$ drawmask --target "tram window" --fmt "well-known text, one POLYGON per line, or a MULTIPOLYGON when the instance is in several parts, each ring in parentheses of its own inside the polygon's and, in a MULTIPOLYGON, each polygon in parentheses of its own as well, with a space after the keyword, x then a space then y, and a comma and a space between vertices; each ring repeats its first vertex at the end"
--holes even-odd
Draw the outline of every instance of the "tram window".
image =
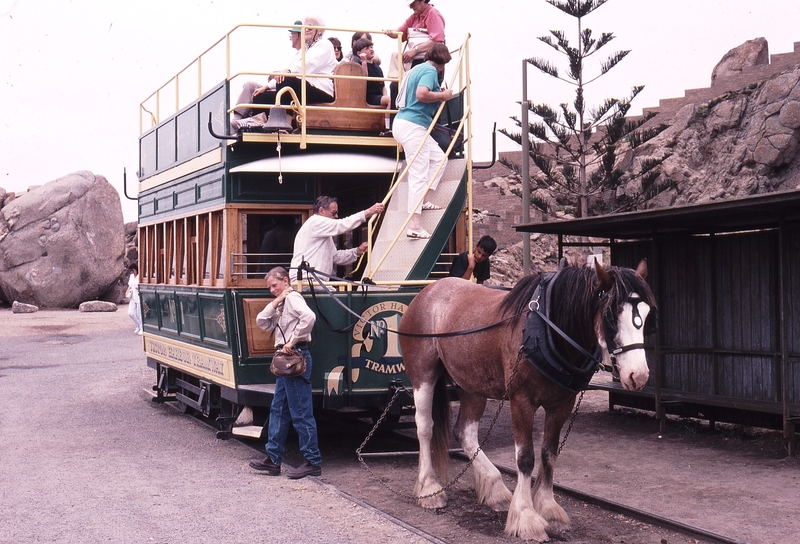
POLYGON ((217 262, 216 271, 216 280, 223 280, 226 267, 227 257, 224 234, 224 227, 222 215, 216 213, 212 215, 211 225, 212 223, 212 234, 215 233, 216 238, 216 242, 213 246, 212 257, 217 262))
POLYGON ((243 270, 238 271, 248 278, 255 279, 262 277, 267 271, 276 266, 288 267, 291 261, 295 236, 301 224, 301 214, 280 214, 248 213, 241 216, 242 247, 241 252, 245 256, 243 270))
POLYGON ((224 299, 220 297, 205 296, 199 295, 202 310, 204 339, 227 345, 227 332, 228 328, 225 318, 224 303, 224 299))
POLYGON ((199 316, 199 309, 196 295, 178 295, 178 299, 180 308, 180 314, 181 334, 188 334, 200 338, 201 334, 199 316))

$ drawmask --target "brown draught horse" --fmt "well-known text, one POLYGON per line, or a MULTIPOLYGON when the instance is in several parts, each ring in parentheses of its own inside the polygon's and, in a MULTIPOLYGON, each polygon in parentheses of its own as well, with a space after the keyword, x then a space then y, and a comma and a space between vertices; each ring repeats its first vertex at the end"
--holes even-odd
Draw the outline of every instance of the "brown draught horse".
POLYGON ((655 316, 655 298, 645 281, 648 266, 643 260, 636 270, 595 265, 595 269, 566 267, 550 280, 548 289, 540 289, 543 275, 526 276, 509 292, 494 290, 456 278, 444 278, 428 286, 412 301, 402 318, 400 344, 407 374, 413 386, 417 431, 420 445, 419 472, 414 493, 420 506, 427 508, 446 507, 447 497, 438 480, 446 481, 450 425, 446 383, 455 384, 461 404, 454 432, 467 456, 472 457, 478 448, 478 425, 488 398, 501 399, 507 393, 510 403, 518 476, 513 496, 503 483, 499 472, 481 450, 472 462, 478 502, 498 511, 508 511, 505 533, 528 540, 547 541, 549 532, 559 536, 570 529, 569 515, 553 500, 553 474, 561 429, 573 409, 577 390, 584 388, 589 378, 566 386, 556 384, 521 354, 526 324, 545 291, 550 321, 583 349, 579 350, 554 332, 550 343, 567 365, 590 370, 584 376, 591 376, 602 348, 603 358, 614 362, 625 390, 642 389, 649 376, 643 343, 648 315, 655 316), (534 415, 539 406, 545 409, 544 432, 540 464, 533 491, 531 487, 535 456, 532 436, 534 415), (401 333, 428 335, 470 330, 505 320, 488 329, 457 336, 406 336, 401 333), (615 355, 609 356, 607 345, 615 355))

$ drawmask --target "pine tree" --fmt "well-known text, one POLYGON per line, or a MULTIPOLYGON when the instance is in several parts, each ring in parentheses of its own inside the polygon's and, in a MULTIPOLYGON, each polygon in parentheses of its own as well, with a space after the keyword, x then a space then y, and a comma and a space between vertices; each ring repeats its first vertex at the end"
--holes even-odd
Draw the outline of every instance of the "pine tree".
MULTIPOLYGON (((657 135, 664 126, 642 131, 637 130, 653 115, 630 121, 626 118, 631 102, 642 90, 643 86, 633 87, 629 96, 621 98, 607 98, 595 109, 587 109, 584 95, 585 87, 607 73, 629 54, 630 50, 617 51, 601 62, 592 75, 585 74, 585 61, 613 40, 614 34, 605 32, 595 38, 591 29, 584 28, 582 19, 604 4, 609 0, 544 0, 575 19, 577 27, 577 48, 571 45, 564 31, 552 30, 549 36, 539 37, 540 41, 566 56, 569 68, 562 74, 558 67, 546 59, 537 57, 530 58, 525 61, 545 74, 569 84, 576 89, 572 104, 562 103, 556 108, 543 104, 529 104, 529 110, 535 120, 528 125, 526 135, 530 143, 530 157, 541 172, 536 181, 539 187, 548 190, 557 200, 577 203, 577 217, 590 215, 590 197, 604 190, 616 188, 620 183, 637 177, 641 179, 642 192, 634 201, 640 201, 659 173, 658 166, 667 157, 647 161, 637 172, 624 172, 618 168, 618 156, 621 146, 626 143, 632 148, 657 135)), ((521 144, 522 134, 500 130, 508 137, 521 144)), ((609 211, 598 201, 592 201, 592 211, 609 211)), ((631 201, 615 206, 624 208, 635 203, 631 201)), ((512 117, 518 127, 523 128, 519 118, 512 117)), ((540 199, 534 205, 546 208, 540 199)))

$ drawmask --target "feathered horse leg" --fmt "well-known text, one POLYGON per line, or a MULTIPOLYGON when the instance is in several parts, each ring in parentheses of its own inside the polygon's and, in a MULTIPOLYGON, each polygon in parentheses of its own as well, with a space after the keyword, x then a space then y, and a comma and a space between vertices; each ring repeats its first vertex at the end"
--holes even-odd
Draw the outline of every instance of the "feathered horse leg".
MULTIPOLYGON (((484 504, 495 511, 507 511, 511 501, 511 493, 502 481, 501 473, 488 458, 482 450, 475 458, 473 462, 473 470, 477 499, 480 504, 484 504)), ((471 459, 479 446, 478 435, 479 421, 485 409, 487 401, 485 397, 470 394, 463 391, 459 391, 460 405, 459 414, 455 433, 466 455, 471 459)))
POLYGON ((553 493, 553 475, 558 452, 561 429, 569 417, 575 402, 575 396, 573 395, 555 407, 545 410, 545 421, 540 464, 534 488, 534 507, 547 521, 550 527, 549 532, 554 535, 562 535, 571 529, 569 516, 563 508, 556 503, 553 493))
MULTIPOLYGON (((418 503, 421 507, 432 509, 445 507, 447 503, 447 496, 437 478, 437 472, 442 472, 440 451, 442 439, 440 435, 449 436, 449 421, 442 426, 440 421, 438 426, 434 426, 434 407, 436 383, 426 382, 414 387, 414 400, 416 408, 415 418, 419 443, 419 468, 418 477, 414 491, 418 503), (438 459, 439 463, 434 462, 438 459)), ((447 456, 447 442, 444 446, 444 455, 447 456)), ((446 467, 444 467, 445 474, 441 476, 446 477, 446 467)), ((443 402, 448 403, 446 397, 443 402)))
POLYGON ((532 431, 536 407, 524 396, 514 397, 511 400, 512 427, 515 443, 515 448, 517 467, 517 483, 509 510, 505 530, 506 534, 528 540, 543 542, 548 540, 547 530, 549 524, 534 507, 531 491, 531 481, 535 458, 534 453, 532 431))

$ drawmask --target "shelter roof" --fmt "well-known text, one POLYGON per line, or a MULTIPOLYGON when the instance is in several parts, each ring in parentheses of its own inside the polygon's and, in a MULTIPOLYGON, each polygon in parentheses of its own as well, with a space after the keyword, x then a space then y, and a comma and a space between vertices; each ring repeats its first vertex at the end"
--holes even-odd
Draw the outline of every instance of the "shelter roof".
POLYGON ((517 231, 607 238, 628 239, 649 238, 656 234, 706 234, 755 230, 779 227, 782 219, 788 222, 800 222, 800 190, 759 195, 732 200, 668 208, 640 211, 561 221, 543 222, 524 225, 514 225, 517 231))

